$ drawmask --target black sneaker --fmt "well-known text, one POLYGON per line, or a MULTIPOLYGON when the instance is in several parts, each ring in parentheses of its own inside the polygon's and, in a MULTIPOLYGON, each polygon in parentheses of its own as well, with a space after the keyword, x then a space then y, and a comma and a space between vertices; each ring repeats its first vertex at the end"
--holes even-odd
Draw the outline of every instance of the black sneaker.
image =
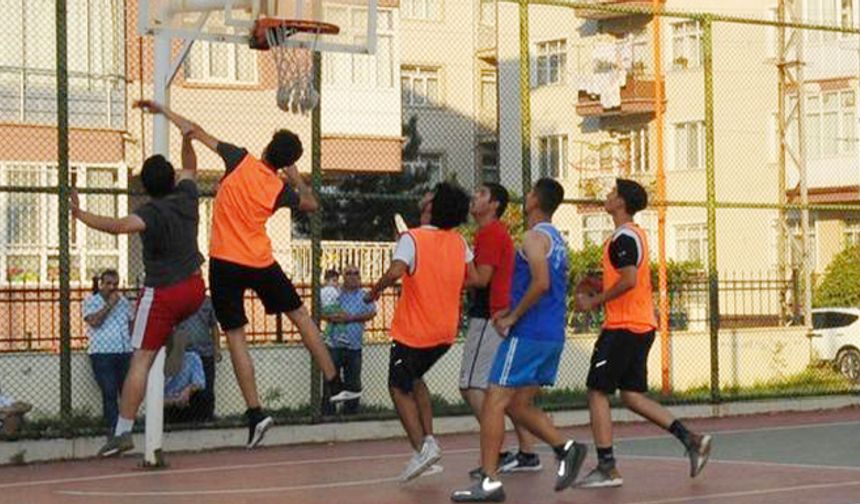
POLYGON ((558 463, 557 476, 555 486, 555 491, 561 491, 571 486, 576 479, 587 454, 587 449, 585 445, 571 440, 564 445, 565 452, 564 455, 558 458, 558 463))
POLYGON ((262 441, 266 432, 274 423, 273 419, 269 416, 264 416, 260 414, 256 416, 249 415, 249 433, 247 447, 248 449, 252 449, 258 446, 262 441))
MULTIPOLYGON (((499 464, 500 472, 504 472, 503 469, 505 466, 510 464, 516 460, 517 455, 510 451, 504 451, 499 454, 499 464)), ((469 471, 469 478, 473 480, 482 480, 484 476, 483 467, 479 466, 469 471)))
POLYGON ((453 502, 503 502, 506 497, 501 481, 495 481, 485 475, 480 481, 475 482, 472 486, 467 489, 453 492, 450 497, 453 502))
POLYGON ((709 458, 711 449, 712 439, 710 435, 694 435, 691 438, 691 444, 687 451, 687 455, 690 461, 690 475, 693 479, 703 470, 709 458))
POLYGON ((518 451, 515 456, 511 457, 510 460, 505 463, 500 464, 499 472, 502 473, 529 472, 536 472, 542 470, 542 465, 539 456, 535 453, 530 453, 528 454, 518 451))
POLYGON ((132 438, 132 434, 129 432, 116 436, 109 436, 105 445, 104 444, 98 452, 98 456, 105 458, 119 455, 134 448, 134 444, 132 438))

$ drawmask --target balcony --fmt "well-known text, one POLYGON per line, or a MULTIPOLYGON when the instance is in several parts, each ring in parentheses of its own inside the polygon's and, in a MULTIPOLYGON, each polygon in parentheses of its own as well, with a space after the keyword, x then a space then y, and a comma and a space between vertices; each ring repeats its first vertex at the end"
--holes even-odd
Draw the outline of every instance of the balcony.
MULTIPOLYGON (((589 20, 600 21, 611 20, 633 16, 643 16, 643 14, 628 12, 600 10, 596 9, 578 8, 574 10, 578 17, 589 20)), ((652 1, 648 0, 592 0, 590 3, 601 6, 626 8, 644 10, 651 10, 653 5, 652 1)), ((666 0, 660 0, 661 9, 666 0)), ((649 14, 644 16, 651 17, 649 14)))
MULTIPOLYGON (((578 101, 576 108, 577 114, 582 117, 626 117, 647 114, 652 114, 656 112, 656 81, 651 77, 631 73, 626 76, 626 82, 620 86, 620 93, 613 88, 612 77, 595 73, 592 77, 602 82, 595 85, 595 81, 580 86, 578 101), (606 91, 595 91, 602 89, 606 91)), ((665 101, 661 106, 665 109, 665 101)))

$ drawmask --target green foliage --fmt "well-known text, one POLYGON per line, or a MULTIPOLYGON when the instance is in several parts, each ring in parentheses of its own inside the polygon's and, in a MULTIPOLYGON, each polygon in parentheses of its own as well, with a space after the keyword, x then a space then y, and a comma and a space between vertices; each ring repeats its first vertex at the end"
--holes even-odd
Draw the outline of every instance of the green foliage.
MULTIPOLYGON (((392 241, 395 235, 393 220, 395 214, 400 213, 410 226, 417 225, 419 219, 418 200, 430 187, 430 168, 409 173, 385 174, 380 175, 356 174, 342 176, 322 188, 320 196, 323 240, 372 241, 392 241)), ((406 139, 402 151, 402 160, 414 160, 421 144, 417 116, 413 116, 403 126, 403 134, 406 139)), ((298 212, 293 214, 296 235, 306 237, 310 235, 310 219, 308 215, 298 212)))
POLYGON ((823 280, 816 290, 813 302, 815 307, 844 307, 860 305, 860 245, 848 246, 834 258, 828 266, 823 280))

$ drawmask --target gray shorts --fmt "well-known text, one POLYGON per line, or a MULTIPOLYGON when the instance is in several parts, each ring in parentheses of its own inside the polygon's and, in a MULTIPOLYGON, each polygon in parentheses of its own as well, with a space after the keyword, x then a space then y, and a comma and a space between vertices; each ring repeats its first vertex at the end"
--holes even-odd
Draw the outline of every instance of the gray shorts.
POLYGON ((503 340, 494 327, 491 320, 479 318, 469 318, 468 334, 463 347, 463 354, 460 373, 459 389, 486 389, 488 385, 488 380, 494 361, 496 352, 503 340))

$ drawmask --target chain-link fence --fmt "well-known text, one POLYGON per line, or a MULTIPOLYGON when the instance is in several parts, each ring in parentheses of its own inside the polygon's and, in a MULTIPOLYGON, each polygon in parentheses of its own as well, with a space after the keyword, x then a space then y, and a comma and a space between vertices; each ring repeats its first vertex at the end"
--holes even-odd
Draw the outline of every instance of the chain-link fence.
MULTIPOLYGON (((553 220, 571 247, 570 293, 581 278, 600 269, 601 246, 615 226, 601 204, 617 177, 636 179, 649 190, 651 205, 635 219, 647 233, 660 330, 649 360, 652 393, 671 403, 856 392, 860 377, 860 150, 857 96, 860 55, 857 2, 822 2, 799 12, 794 2, 722 2, 707 14, 688 1, 655 2, 663 14, 655 17, 648 2, 492 1, 381 1, 376 55, 324 54, 320 60, 321 106, 313 116, 295 116, 275 109, 276 73, 269 55, 227 43, 197 42, 191 47, 170 88, 172 108, 200 123, 216 137, 260 154, 276 128, 297 131, 307 147, 298 168, 309 174, 323 206, 312 218, 280 210, 268 225, 276 257, 318 317, 324 270, 357 270, 365 288, 386 272, 394 245, 394 214, 417 226, 419 197, 439 180, 455 180, 469 191, 484 181, 503 183, 517 200, 503 217, 515 236, 523 231, 522 197, 540 176, 560 180, 567 198, 553 220)), ((120 218, 145 202, 137 177, 142 160, 152 153, 152 121, 130 105, 153 94, 152 39, 136 35, 137 2, 114 0, 69 0, 62 2, 10 2, 0 70, 0 209, 0 395, 33 405, 24 435, 102 432, 104 404, 118 385, 121 366, 100 355, 126 353, 130 327, 117 308, 94 320, 112 293, 94 291, 93 279, 109 269, 118 272, 118 288, 131 312, 144 277, 140 238, 96 232, 68 218, 68 189, 77 187, 86 210, 120 218), (55 23, 64 8, 68 23, 55 23)), ((245 302, 258 386, 264 403, 286 421, 319 420, 323 412, 319 377, 287 316, 269 316, 250 292, 245 302)), ((357 418, 393 415, 387 389, 389 328, 398 293, 390 289, 376 304, 377 316, 365 324, 360 373, 364 391, 357 418)), ((570 304, 568 340, 556 387, 542 399, 549 408, 583 407, 585 378, 602 314, 575 312, 570 304)), ((194 423, 234 423, 245 408, 229 362, 214 353, 203 358, 215 408, 192 416, 194 423)), ((466 413, 456 386, 461 353, 458 342, 427 377, 440 413, 466 413)), ((198 150, 201 192, 199 245, 207 255, 214 197, 224 161, 201 146, 198 150)), ((332 12, 346 37, 363 28, 360 8, 350 3, 332 12)), ((169 142, 173 160, 179 160, 179 134, 169 142)))

